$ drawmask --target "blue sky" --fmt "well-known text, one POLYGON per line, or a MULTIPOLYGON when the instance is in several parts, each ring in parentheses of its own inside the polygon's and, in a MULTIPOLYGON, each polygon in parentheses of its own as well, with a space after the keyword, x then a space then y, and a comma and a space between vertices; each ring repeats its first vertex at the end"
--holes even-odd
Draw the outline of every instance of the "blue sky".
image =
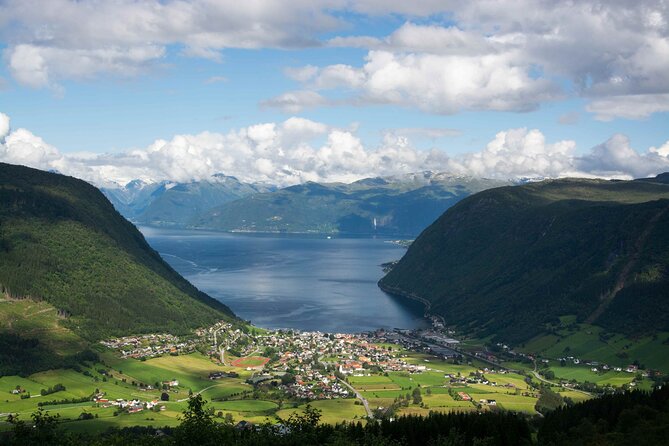
POLYGON ((0 160, 65 171, 95 182, 129 180, 133 174, 148 180, 196 180, 220 170, 251 180, 291 183, 308 180, 347 180, 367 175, 400 173, 426 168, 489 176, 556 176, 577 174, 608 177, 647 176, 669 168, 669 43, 666 5, 661 1, 590 3, 568 6, 554 2, 364 2, 254 1, 247 5, 233 2, 128 0, 98 1, 0 1, 0 51, 0 112, 10 119, 12 132, 1 136, 0 160), (247 135, 249 128, 266 122, 275 125, 267 141, 247 135), (202 157, 191 169, 169 170, 190 157, 202 157), (130 151, 143 151, 160 139, 168 142, 144 157, 130 151), (192 139, 185 146, 174 141, 176 134, 192 139), (584 164, 580 158, 609 157, 584 164), (197 138, 203 132, 214 134, 211 138, 197 138), (292 117, 290 133, 283 124, 292 117), (189 151, 188 144, 205 144, 189 151))

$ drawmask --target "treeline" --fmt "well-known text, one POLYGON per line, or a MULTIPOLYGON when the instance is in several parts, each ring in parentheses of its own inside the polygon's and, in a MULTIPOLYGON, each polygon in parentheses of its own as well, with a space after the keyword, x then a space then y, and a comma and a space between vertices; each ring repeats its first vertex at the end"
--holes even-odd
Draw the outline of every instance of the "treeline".
POLYGON ((669 387, 665 385, 651 393, 637 390, 623 394, 607 395, 568 407, 559 408, 547 414, 538 432, 539 444, 554 446, 581 445, 631 445, 639 446, 648 445, 669 445, 669 387))
POLYGON ((403 416, 394 420, 386 419, 376 422, 330 425, 320 424, 320 411, 308 406, 303 413, 295 413, 278 425, 234 425, 230 419, 223 423, 218 423, 200 395, 191 398, 177 428, 137 427, 111 430, 96 436, 69 433, 58 429, 58 418, 39 410, 28 423, 14 417, 9 420, 13 425, 12 432, 0 434, 0 443, 13 445, 72 445, 113 446, 130 444, 164 446, 198 445, 277 446, 300 445, 367 446, 519 446, 536 444, 549 446, 576 445, 669 445, 669 387, 651 392, 635 391, 623 394, 611 395, 552 411, 543 418, 531 418, 510 412, 494 411, 479 413, 431 413, 427 416, 403 416))
POLYGON ((53 386, 46 389, 41 389, 40 394, 43 396, 66 390, 66 388, 62 383, 58 383, 53 386))
POLYGON ((72 404, 88 402, 92 400, 92 396, 83 396, 85 397, 73 398, 68 398, 59 400, 43 401, 38 402, 38 407, 42 407, 54 405, 72 404))

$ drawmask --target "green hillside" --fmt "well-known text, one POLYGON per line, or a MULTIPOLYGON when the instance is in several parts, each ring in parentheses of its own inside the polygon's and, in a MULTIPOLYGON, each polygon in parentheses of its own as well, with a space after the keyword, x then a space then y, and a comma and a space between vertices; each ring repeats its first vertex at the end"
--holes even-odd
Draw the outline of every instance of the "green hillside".
POLYGON ((488 190, 469 197, 450 209, 420 235, 394 269, 380 281, 380 286, 389 292, 423 299, 430 304, 432 312, 443 316, 446 322, 483 337, 493 335, 504 342, 520 343, 560 325, 559 316, 576 315, 575 321, 600 326, 607 330, 633 337, 669 330, 669 177, 665 174, 652 180, 616 181, 564 179, 488 190))
MULTIPOLYGON (((120 215, 98 189, 80 180, 24 167, 0 163, 0 296, 4 296, 0 305, 0 313, 11 312, 10 303, 17 298, 42 300, 54 307, 62 327, 89 341, 109 336, 141 332, 164 331, 179 333, 226 318, 234 317, 227 307, 193 287, 160 258, 157 252, 151 249, 140 232, 120 215)), ((3 335, 22 335, 21 330, 12 330, 12 324, 3 324, 0 328, 3 335)), ((20 321, 18 316, 10 320, 20 321)))
POLYGON ((399 235, 417 235, 448 208, 472 193, 509 183, 492 180, 460 177, 424 172, 400 177, 364 179, 350 184, 335 183, 331 184, 309 183, 289 187, 274 192, 256 194, 218 206, 190 221, 193 226, 209 229, 231 231, 274 232, 302 232, 399 235))

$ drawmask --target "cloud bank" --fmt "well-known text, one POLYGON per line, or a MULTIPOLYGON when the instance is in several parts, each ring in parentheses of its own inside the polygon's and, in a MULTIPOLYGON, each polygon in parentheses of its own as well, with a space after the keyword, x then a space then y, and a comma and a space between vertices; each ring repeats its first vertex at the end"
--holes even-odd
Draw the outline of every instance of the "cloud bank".
MULTIPOLYGON (((386 37, 364 36, 333 37, 326 44, 335 47, 357 47, 369 50, 360 66, 339 64, 316 67, 312 65, 290 69, 288 74, 302 84, 304 97, 310 92, 318 93, 327 101, 327 91, 345 88, 350 93, 348 103, 357 104, 393 103, 433 113, 450 114, 466 110, 527 111, 535 109, 543 103, 569 97, 579 96, 588 99, 587 109, 599 120, 606 121, 616 118, 643 119, 654 113, 669 112, 669 5, 664 1, 612 2, 585 1, 573 2, 514 0, 513 1, 421 2, 412 10, 417 14, 450 14, 452 24, 442 25, 409 20, 386 37)), ((365 2, 361 9, 377 13, 400 8, 395 3, 365 2)), ((412 6, 406 4, 407 14, 411 14, 412 6)), ((304 102, 303 109, 312 105, 304 102)))
MULTIPOLYGON (((10 130, 8 117, 0 112, 0 161, 56 171, 83 179, 99 186, 123 185, 132 180, 186 182, 209 179, 216 173, 232 175, 245 182, 266 182, 282 186, 310 181, 325 182, 351 182, 362 178, 403 174, 427 170, 470 176, 505 179, 573 176, 630 178, 651 176, 669 170, 669 140, 658 148, 652 147, 643 153, 636 152, 625 135, 615 135, 582 156, 576 155, 576 142, 568 140, 548 142, 539 130, 512 129, 499 132, 481 151, 453 157, 438 149, 427 151, 413 147, 409 138, 413 134, 420 133, 420 129, 397 129, 387 132, 377 147, 366 147, 354 132, 301 118, 293 117, 282 122, 253 125, 225 133, 204 132, 196 135, 177 135, 169 140, 158 139, 147 147, 111 154, 63 153, 26 129, 10 130)), ((429 134, 438 133, 436 129, 423 129, 429 134)))
POLYGON ((599 121, 617 118, 640 119, 669 109, 669 4, 663 0, 557 2, 553 0, 509 0, 487 1, 435 0, 402 1, 358 0, 257 0, 246 2, 228 0, 7 0, 0 2, 0 39, 6 44, 2 55, 11 75, 20 84, 35 88, 51 88, 60 92, 62 81, 88 79, 101 76, 133 77, 165 65, 168 54, 220 61, 224 49, 335 47, 359 47, 368 51, 361 63, 298 67, 288 73, 302 87, 267 99, 263 105, 277 107, 291 114, 304 108, 346 104, 399 104, 432 113, 448 114, 464 110, 528 111, 557 98, 580 96, 588 100, 587 108, 599 121), (403 18, 406 22, 387 36, 338 35, 387 15, 403 18), (343 89, 349 92, 348 100, 328 98, 328 91, 343 89))

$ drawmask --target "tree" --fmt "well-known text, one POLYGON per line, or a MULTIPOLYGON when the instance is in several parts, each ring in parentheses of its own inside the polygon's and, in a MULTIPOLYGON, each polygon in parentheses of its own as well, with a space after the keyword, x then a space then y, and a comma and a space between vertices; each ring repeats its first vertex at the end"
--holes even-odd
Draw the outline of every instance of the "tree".
POLYGON ((234 418, 232 414, 228 412, 228 413, 225 414, 224 419, 224 423, 228 425, 233 425, 234 423, 234 418))
POLYGON ((18 415, 10 415, 6 420, 13 425, 13 431, 15 440, 15 444, 24 444, 28 445, 37 444, 42 444, 46 445, 55 443, 56 439, 56 428, 59 415, 52 416, 46 412, 40 407, 37 411, 30 415, 33 421, 32 428, 23 421, 19 419, 18 415))
POLYGON ((206 409, 206 400, 199 394, 189 398, 187 409, 184 410, 180 426, 175 430, 175 437, 178 444, 192 444, 203 445, 221 443, 217 441, 217 429, 212 412, 206 409))
POLYGON ((543 414, 545 414, 563 405, 563 401, 562 397, 558 394, 552 391, 551 386, 542 386, 540 396, 535 406, 535 409, 543 414))
POLYGON ((295 413, 291 414, 285 424, 289 426, 293 432, 311 432, 315 430, 321 418, 321 410, 314 408, 308 403, 302 414, 295 413))
POLYGON ((413 404, 419 404, 422 402, 422 398, 421 391, 419 387, 417 387, 412 391, 413 404))
POLYGON ((551 380, 555 378, 555 375, 553 371, 551 370, 546 370, 541 372, 542 374, 546 379, 551 380))
POLYGON ((169 394, 166 392, 162 392, 161 397, 161 401, 169 401, 169 394))
POLYGON ((295 382, 295 377, 293 374, 289 373, 285 373, 281 378, 281 382, 284 386, 285 385, 291 384, 295 382))

